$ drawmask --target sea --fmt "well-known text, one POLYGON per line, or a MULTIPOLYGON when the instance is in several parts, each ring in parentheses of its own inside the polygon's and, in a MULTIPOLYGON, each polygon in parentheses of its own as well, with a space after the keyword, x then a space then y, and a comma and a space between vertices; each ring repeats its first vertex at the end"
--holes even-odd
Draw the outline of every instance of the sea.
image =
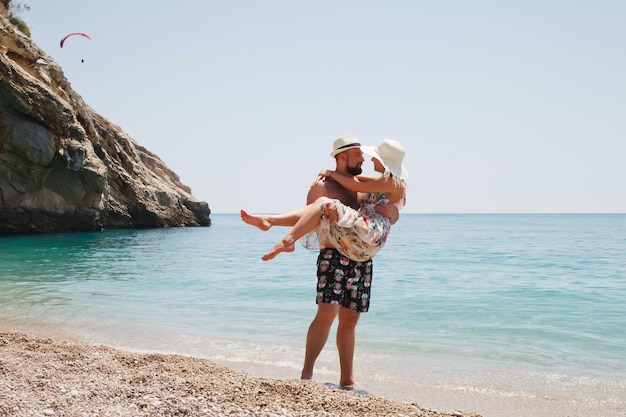
MULTIPOLYGON (((375 259, 370 311, 361 315, 357 330, 355 373, 360 391, 443 411, 463 410, 489 416, 626 416, 626 214, 403 214, 375 259)), ((128 230, 0 237, 0 330, 22 330, 90 344, 102 344, 137 352, 171 353, 201 357, 259 377, 299 379, 307 329, 315 313, 316 253, 297 245, 294 253, 282 253, 267 263, 260 259, 287 230, 278 226, 265 232, 243 223, 238 214, 213 214, 211 227, 128 230)), ((333 330, 316 366, 314 380, 327 384, 338 384, 339 372, 333 330)))

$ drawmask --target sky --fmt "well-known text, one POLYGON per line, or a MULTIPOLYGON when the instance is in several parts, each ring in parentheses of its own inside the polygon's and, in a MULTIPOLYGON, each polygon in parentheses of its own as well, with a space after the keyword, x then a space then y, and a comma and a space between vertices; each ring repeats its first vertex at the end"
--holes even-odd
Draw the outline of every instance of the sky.
MULTIPOLYGON (((31 9, 19 15, 30 26, 33 41, 60 65, 74 90, 95 110, 163 160, 214 213, 236 213, 242 208, 257 213, 288 211, 304 205, 308 188, 320 170, 334 168, 334 160, 329 156, 334 138, 355 133, 364 145, 375 145, 385 138, 397 139, 406 149, 405 165, 409 173, 406 213, 626 213, 626 4, 623 0, 435 1, 405 0, 230 1, 25 0, 31 9), (78 31, 88 33, 92 38, 72 37, 60 49, 59 42, 65 34, 78 31)), ((364 172, 374 174, 369 157, 364 172)))

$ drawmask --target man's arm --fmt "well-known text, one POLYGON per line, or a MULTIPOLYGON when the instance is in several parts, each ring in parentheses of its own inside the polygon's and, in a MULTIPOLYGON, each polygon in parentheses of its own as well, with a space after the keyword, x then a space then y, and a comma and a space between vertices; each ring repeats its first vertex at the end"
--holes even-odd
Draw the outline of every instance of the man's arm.
POLYGON ((396 223, 399 219, 399 211, 396 206, 392 203, 380 203, 375 206, 375 211, 381 215, 390 219, 392 225, 396 223))

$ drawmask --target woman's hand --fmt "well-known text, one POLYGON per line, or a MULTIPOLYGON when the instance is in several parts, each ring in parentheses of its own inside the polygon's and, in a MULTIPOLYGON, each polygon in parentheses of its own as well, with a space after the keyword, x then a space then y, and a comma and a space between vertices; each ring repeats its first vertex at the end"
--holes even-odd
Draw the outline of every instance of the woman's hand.
POLYGON ((319 176, 324 177, 331 177, 334 171, 330 170, 322 170, 321 172, 320 170, 319 176))

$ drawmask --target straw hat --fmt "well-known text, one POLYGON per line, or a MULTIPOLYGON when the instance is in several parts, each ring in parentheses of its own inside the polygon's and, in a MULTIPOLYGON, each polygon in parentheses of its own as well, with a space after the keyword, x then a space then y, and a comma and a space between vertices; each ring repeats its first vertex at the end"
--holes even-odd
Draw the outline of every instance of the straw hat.
POLYGON ((384 139, 377 147, 367 146, 362 146, 361 148, 363 152, 374 157, 379 160, 385 169, 383 176, 386 178, 393 174, 394 180, 400 180, 405 181, 408 177, 408 173, 403 164, 403 161, 405 154, 404 148, 398 141, 390 139, 384 139))
POLYGON ((334 158, 338 154, 352 148, 357 148, 361 146, 358 139, 356 135, 345 135, 335 140, 333 144, 333 150, 329 155, 334 158))

